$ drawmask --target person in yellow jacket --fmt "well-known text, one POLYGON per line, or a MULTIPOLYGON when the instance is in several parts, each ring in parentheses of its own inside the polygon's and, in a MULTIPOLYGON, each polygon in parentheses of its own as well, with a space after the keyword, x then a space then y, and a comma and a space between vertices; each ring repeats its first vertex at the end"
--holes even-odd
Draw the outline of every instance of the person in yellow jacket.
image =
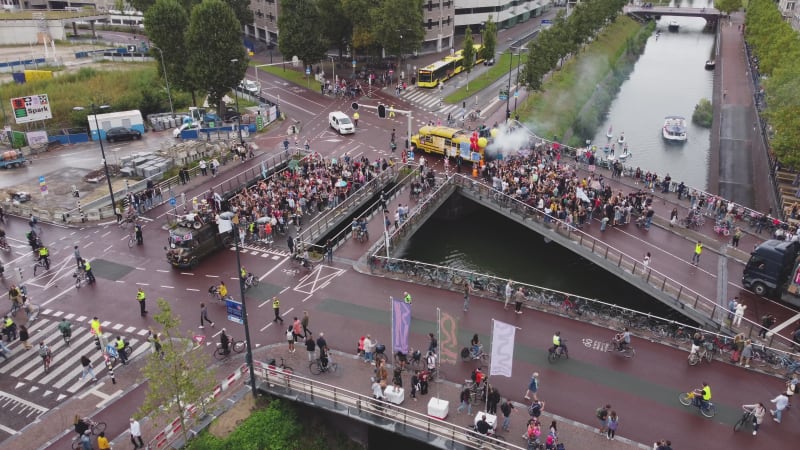
POLYGON ((279 299, 275 296, 273 299, 272 306, 274 314, 274 318, 273 322, 278 322, 279 320, 282 325, 284 321, 280 315, 280 303, 279 299))
POLYGON ((46 246, 41 246, 38 250, 38 260, 43 262, 46 269, 49 270, 50 266, 49 255, 49 251, 46 246))
POLYGON ((146 309, 146 295, 142 288, 138 288, 136 299, 139 303, 140 307, 140 312, 141 316, 145 316, 148 312, 146 309))
POLYGON ((700 257, 702 252, 703 246, 702 242, 698 240, 695 246, 694 252, 692 258, 692 264, 697 265, 699 264, 700 257))
POLYGON ((354 126, 357 127, 358 127, 358 123, 360 116, 358 112, 355 112, 353 115, 354 126))

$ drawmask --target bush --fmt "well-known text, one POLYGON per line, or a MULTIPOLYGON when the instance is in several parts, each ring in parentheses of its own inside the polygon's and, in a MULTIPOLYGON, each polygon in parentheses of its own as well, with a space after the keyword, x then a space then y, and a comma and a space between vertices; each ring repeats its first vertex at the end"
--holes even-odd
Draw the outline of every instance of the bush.
POLYGON ((703 98, 699 102, 696 106, 693 113, 692 117, 692 121, 699 126, 707 128, 711 128, 713 120, 713 109, 710 100, 703 98))

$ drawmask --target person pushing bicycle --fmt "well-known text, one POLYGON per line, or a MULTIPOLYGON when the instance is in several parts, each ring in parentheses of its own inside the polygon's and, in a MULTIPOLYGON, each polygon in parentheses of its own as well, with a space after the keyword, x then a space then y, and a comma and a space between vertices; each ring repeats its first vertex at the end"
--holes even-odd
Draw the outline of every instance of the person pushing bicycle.
POLYGON ((625 350, 631 343, 631 334, 628 328, 626 326, 622 332, 615 335, 614 338, 614 342, 616 345, 617 350, 621 352, 625 350))
POLYGON ((230 351, 229 347, 230 341, 225 329, 224 327, 221 331, 220 338, 220 346, 222 350, 223 354, 227 355, 230 351))

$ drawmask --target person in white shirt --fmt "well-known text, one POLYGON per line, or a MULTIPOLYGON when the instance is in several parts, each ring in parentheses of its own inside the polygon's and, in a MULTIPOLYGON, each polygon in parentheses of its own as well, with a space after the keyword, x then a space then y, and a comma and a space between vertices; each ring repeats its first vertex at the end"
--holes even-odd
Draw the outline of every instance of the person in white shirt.
POLYGON ((763 421, 763 419, 766 414, 766 410, 763 403, 758 402, 760 403, 748 405, 741 405, 745 409, 753 411, 753 436, 757 435, 759 428, 763 421))
POLYGON ((770 414, 773 416, 773 420, 778 423, 782 422, 781 421, 782 415, 783 410, 787 407, 789 401, 787 396, 782 392, 775 398, 770 401, 775 404, 775 410, 770 410, 770 414))
POLYGON ((145 448, 144 441, 143 443, 140 425, 138 421, 136 421, 132 416, 130 419, 130 425, 131 441, 134 445, 134 449, 145 448))

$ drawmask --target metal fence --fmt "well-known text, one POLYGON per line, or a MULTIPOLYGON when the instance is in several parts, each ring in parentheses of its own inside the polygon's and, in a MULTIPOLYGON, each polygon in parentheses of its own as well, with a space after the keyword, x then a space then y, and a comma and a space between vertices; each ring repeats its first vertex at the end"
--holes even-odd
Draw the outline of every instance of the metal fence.
POLYGON ((372 397, 298 375, 255 360, 255 376, 261 381, 260 388, 275 395, 310 404, 367 422, 395 425, 394 432, 428 442, 436 438, 444 439, 448 448, 452 448, 456 445, 462 445, 468 448, 499 449, 516 449, 523 450, 523 448, 500 439, 480 435, 470 429, 383 401, 377 401, 372 397))

